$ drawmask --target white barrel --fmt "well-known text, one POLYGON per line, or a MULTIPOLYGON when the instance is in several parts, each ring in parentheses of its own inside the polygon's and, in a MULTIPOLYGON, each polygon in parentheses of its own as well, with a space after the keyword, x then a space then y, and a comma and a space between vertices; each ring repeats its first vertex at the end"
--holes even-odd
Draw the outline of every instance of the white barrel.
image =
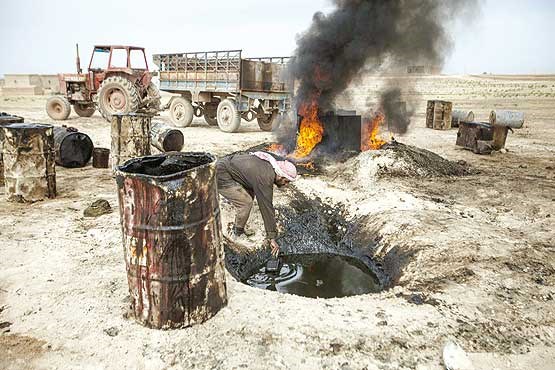
POLYGON ((495 110, 491 111, 489 120, 491 125, 497 126, 501 126, 513 128, 521 128, 524 123, 524 112, 503 110, 495 110))
POLYGON ((462 122, 474 122, 475 117, 473 112, 471 111, 459 110, 453 110, 451 116, 452 114, 452 127, 458 127, 459 123, 462 122))

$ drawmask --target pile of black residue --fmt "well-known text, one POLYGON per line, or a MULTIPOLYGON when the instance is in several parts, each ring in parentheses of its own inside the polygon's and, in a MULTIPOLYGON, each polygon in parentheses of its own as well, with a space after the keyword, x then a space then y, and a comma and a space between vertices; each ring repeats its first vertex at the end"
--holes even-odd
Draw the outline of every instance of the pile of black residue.
MULTIPOLYGON (((292 186, 286 190, 290 195, 291 202, 286 206, 276 207, 278 222, 284 229, 277 241, 281 248, 281 253, 286 255, 297 254, 310 254, 317 253, 341 255, 355 258, 361 262, 377 276, 382 287, 387 286, 389 281, 380 264, 372 259, 375 244, 372 236, 365 235, 362 230, 357 224, 357 220, 349 220, 349 216, 343 204, 333 204, 330 199, 325 202, 318 198, 310 199, 292 186)), ((224 243, 226 268, 237 280, 242 281, 249 277, 265 263, 270 257, 270 248, 263 248, 252 251, 238 251, 226 241, 224 243)))
POLYGON ((122 172, 135 174, 139 174, 151 176, 166 176, 185 171, 204 165, 208 164, 215 160, 213 156, 207 153, 164 153, 157 155, 149 156, 132 159, 119 168, 122 172))
POLYGON ((393 140, 381 147, 380 150, 373 152, 377 155, 388 155, 390 152, 397 162, 409 164, 401 169, 394 166, 393 168, 386 167, 380 168, 379 175, 386 175, 404 177, 423 177, 446 176, 464 176, 472 173, 468 164, 464 161, 457 162, 448 160, 433 152, 410 145, 407 145, 393 140))

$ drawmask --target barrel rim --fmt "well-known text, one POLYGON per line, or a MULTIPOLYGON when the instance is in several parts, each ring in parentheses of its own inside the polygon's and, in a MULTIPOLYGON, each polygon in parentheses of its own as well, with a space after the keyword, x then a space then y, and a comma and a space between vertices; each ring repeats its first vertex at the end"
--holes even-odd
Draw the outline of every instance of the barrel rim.
POLYGON ((10 129, 53 129, 54 127, 53 125, 49 124, 42 123, 24 122, 21 122, 17 123, 11 123, 6 125, 2 125, 1 127, 10 129))
POLYGON ((143 156, 129 159, 122 164, 117 166, 115 170, 115 175, 117 176, 150 179, 168 180, 181 177, 187 173, 204 169, 215 164, 217 159, 213 154, 206 152, 170 152, 168 153, 162 153, 154 155, 143 156), (208 157, 212 160, 205 164, 189 169, 177 172, 167 175, 161 175, 159 176, 126 172, 123 168, 135 162, 138 162, 146 158, 150 158, 174 156, 193 156, 195 155, 200 155, 208 157))

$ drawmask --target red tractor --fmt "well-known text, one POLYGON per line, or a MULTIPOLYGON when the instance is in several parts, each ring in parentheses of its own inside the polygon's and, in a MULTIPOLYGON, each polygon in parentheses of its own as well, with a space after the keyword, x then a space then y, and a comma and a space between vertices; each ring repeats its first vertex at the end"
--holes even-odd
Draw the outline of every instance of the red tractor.
POLYGON ((152 76, 148 69, 147 59, 143 48, 130 46, 99 45, 94 47, 87 73, 82 73, 79 56, 79 50, 77 45, 77 74, 58 74, 62 95, 57 95, 49 98, 46 104, 47 113, 53 120, 64 120, 69 117, 72 104, 75 113, 82 117, 91 117, 97 108, 105 120, 110 120, 113 114, 118 113, 134 112, 140 110, 158 110, 160 106, 160 96, 159 91, 155 84, 151 82, 152 76))

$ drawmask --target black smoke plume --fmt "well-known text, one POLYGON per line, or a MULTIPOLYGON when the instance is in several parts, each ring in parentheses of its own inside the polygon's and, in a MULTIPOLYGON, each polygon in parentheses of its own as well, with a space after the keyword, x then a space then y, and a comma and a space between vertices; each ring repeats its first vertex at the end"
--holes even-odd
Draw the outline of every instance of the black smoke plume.
MULTIPOLYGON (((442 66, 445 58, 451 50, 452 43, 445 26, 456 14, 477 4, 478 0, 340 0, 334 0, 335 9, 329 15, 318 12, 313 16, 313 21, 308 30, 299 36, 296 50, 289 69, 291 76, 296 82, 295 102, 297 108, 316 99, 321 113, 334 108, 334 100, 365 70, 375 70, 387 61, 405 64, 424 63, 436 66, 442 66)), ((400 109, 394 107, 395 99, 400 99, 400 89, 382 92, 382 108, 398 114, 400 109)), ((405 132, 409 120, 396 118, 396 129, 400 132, 405 132)))

